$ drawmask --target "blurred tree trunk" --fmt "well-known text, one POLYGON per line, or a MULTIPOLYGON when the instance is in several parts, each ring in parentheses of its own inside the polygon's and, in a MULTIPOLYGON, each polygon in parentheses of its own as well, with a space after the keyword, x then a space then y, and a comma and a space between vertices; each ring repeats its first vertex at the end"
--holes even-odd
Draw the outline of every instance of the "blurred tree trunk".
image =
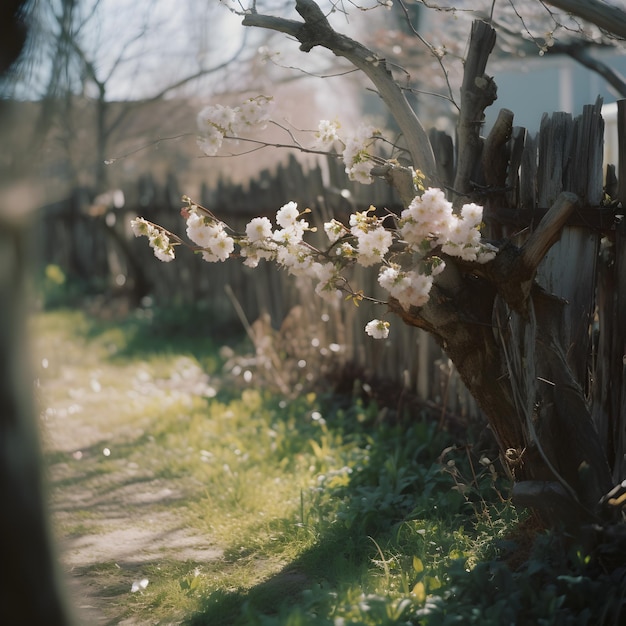
MULTIPOLYGON (((32 182, 18 179, 12 167, 10 171, 0 171, 0 500, 2 507, 0 518, 0 553, 2 560, 0 583, 0 624, 68 626, 71 622, 58 570, 58 561, 50 529, 43 476, 36 407, 33 402, 34 384, 26 335, 30 311, 31 261, 35 252, 31 249, 30 210, 40 199, 32 192, 32 182)), ((0 36, 0 85, 18 57, 25 40, 26 16, 25 2, 6 2, 0 10, 0 31, 20 32, 19 40, 0 36)), ((7 112, 14 109, 0 99, 0 138, 12 121, 7 112)), ((16 153, 21 146, 8 146, 16 153)))
POLYGON ((28 208, 28 190, 18 185, 9 190, 6 185, 0 185, 0 303, 0 432, 0 500, 2 507, 0 518, 0 553, 2 557, 2 578, 0 584, 0 624, 44 624, 52 626, 65 626, 70 623, 48 518, 47 496, 42 475, 42 458, 38 433, 37 413, 33 402, 34 384, 26 335, 30 311, 29 300, 30 269, 33 256, 29 220, 24 214, 28 208))

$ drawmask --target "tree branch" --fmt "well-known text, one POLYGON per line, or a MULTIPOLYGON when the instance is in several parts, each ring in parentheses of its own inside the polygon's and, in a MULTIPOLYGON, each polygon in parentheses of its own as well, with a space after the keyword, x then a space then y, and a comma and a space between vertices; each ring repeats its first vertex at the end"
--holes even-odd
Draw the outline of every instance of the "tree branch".
POLYGON ((626 79, 619 73, 605 63, 593 57, 588 51, 588 47, 580 44, 581 43, 564 45, 556 43, 553 47, 549 48, 550 53, 560 53, 567 54, 579 63, 603 77, 618 93, 622 98, 626 98, 626 79))
POLYGON ((489 186, 496 188, 504 188, 506 184, 507 167, 509 159, 506 153, 506 145, 511 136, 514 116, 513 112, 508 109, 501 109, 491 131, 485 141, 481 159, 482 163, 482 167, 485 177, 485 183, 489 186))
POLYGON ((532 289, 537 268, 550 248, 557 242, 561 235, 562 229, 574 210, 579 206, 579 198, 571 192, 562 192, 534 231, 520 248, 506 242, 500 249, 495 259, 481 268, 476 269, 476 274, 483 274, 495 287, 497 291, 511 309, 522 315, 527 315, 526 303, 532 289))
MULTIPOLYGON (((562 43, 558 41, 553 41, 553 45, 546 47, 545 52, 551 55, 558 54, 565 54, 569 56, 577 62, 602 76, 610 85, 614 87, 621 97, 626 98, 626 79, 619 73, 605 63, 589 54, 589 50, 593 45, 597 48, 608 47, 608 44, 599 44, 587 42, 582 39, 566 43, 562 43)), ((523 33, 508 26, 504 23, 499 21, 497 22, 491 22, 497 29, 499 33, 505 32, 509 36, 517 40, 522 46, 524 42, 523 33)))
POLYGON ((369 49, 352 39, 335 31, 317 4, 312 0, 296 0, 296 9, 305 22, 301 22, 253 13, 244 16, 243 25, 270 29, 290 35, 300 41, 300 49, 306 53, 316 46, 326 47, 337 56, 345 58, 366 74, 373 83, 401 129, 414 165, 424 173, 429 184, 437 184, 437 176, 434 156, 427 134, 418 118, 406 99, 404 94, 387 67, 385 60, 369 49))
MULTIPOLYGON (((155 94, 136 103, 140 107, 161 100, 169 93, 197 79, 212 73, 220 71, 236 60, 243 51, 247 43, 247 37, 244 36, 241 44, 235 53, 228 59, 210 68, 201 69, 196 72, 181 79, 172 84, 165 87, 155 94)), ((117 116, 109 125, 107 133, 110 134, 119 127, 128 115, 136 110, 136 107, 130 106, 121 109, 117 116)))
POLYGON ((545 0, 546 3, 565 11, 573 14, 594 24, 608 32, 626 40, 626 13, 623 9, 612 6, 599 0, 545 0))
POLYGON ((495 44, 495 30, 489 25, 483 21, 475 20, 472 25, 468 55, 465 64, 464 76, 461 91, 461 107, 457 126, 458 132, 458 160, 454 188, 462 197, 470 194, 472 190, 471 183, 472 174, 476 165, 480 158, 481 145, 480 132, 484 119, 484 109, 496 100, 496 87, 493 79, 484 74, 488 58, 495 44))
POLYGON ((571 192, 562 192, 553 205, 540 222, 534 232, 530 235, 521 248, 521 263, 526 271, 533 274, 548 251, 559 239, 563 228, 572 213, 579 205, 579 198, 571 192))

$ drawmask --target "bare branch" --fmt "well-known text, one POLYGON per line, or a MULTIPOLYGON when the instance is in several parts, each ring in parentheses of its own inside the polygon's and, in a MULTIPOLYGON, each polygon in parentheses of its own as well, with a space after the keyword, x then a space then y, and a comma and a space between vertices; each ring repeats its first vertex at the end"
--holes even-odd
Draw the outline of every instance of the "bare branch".
POLYGON ((424 46, 426 46, 441 68, 448 91, 448 98, 458 111, 459 107, 454 98, 453 90, 450 82, 448 73, 443 63, 441 55, 436 53, 434 46, 425 40, 423 36, 417 31, 411 22, 407 7, 402 0, 399 0, 399 4, 405 16, 406 23, 413 34, 424 46))
POLYGON ((495 259, 481 268, 477 268, 477 273, 483 273, 494 286, 507 304, 511 309, 523 315, 527 315, 527 301, 532 289, 537 268, 550 248, 559 240, 564 226, 573 212, 579 205, 579 198, 571 192, 562 192, 548 212, 542 219, 536 229, 528 238, 523 246, 519 248, 508 242, 501 247, 495 259))
POLYGON ((521 262, 526 271, 533 274, 547 252, 560 237, 563 228, 573 211, 579 206, 579 199, 575 194, 568 192, 562 192, 554 204, 540 222, 537 228, 528 238, 522 247, 521 262))
MULTIPOLYGON (((161 100, 169 93, 191 82, 209 74, 217 72, 226 67, 239 57, 247 44, 247 37, 244 36, 241 44, 236 52, 227 60, 213 67, 201 69, 194 73, 185 77, 174 83, 167 86, 157 93, 150 97, 136 104, 142 106, 161 100)), ((128 106, 120 111, 116 119, 109 124, 108 133, 112 133, 115 129, 119 127, 124 120, 135 108, 128 106)))
MULTIPOLYGON (((304 147, 297 142, 293 143, 289 143, 269 142, 250 138, 225 136, 224 139, 236 140, 245 143, 253 144, 255 147, 249 150, 232 154, 227 156, 239 156, 267 148, 275 148, 296 150, 302 153, 323 155, 326 156, 333 156, 340 157, 340 155, 327 152, 327 151, 304 147)), ((220 158, 227 155, 219 154, 220 158)))
POLYGON ((626 39, 626 13, 623 9, 612 6, 599 0, 543 0, 548 4, 575 15, 594 24, 608 32, 622 38, 626 39))
POLYGON ((583 44, 574 44, 562 45, 557 43, 549 49, 550 52, 567 54, 581 64, 603 77, 618 93, 622 98, 626 98, 626 78, 605 63, 601 61, 589 54, 588 47, 583 44))
MULTIPOLYGON (((569 56, 577 62, 600 75, 616 90, 621 97, 626 97, 626 79, 618 72, 602 61, 592 56, 589 52, 591 46, 603 47, 608 44, 598 43, 580 38, 568 43, 562 43, 553 39, 550 45, 541 45, 526 26, 521 15, 517 14, 520 20, 524 26, 526 33, 544 53, 553 54, 564 54, 569 56)), ((499 32, 516 39, 521 43, 523 39, 522 34, 501 22, 492 22, 499 32)), ((565 27, 555 21, 557 27, 565 28, 565 27)), ((551 18, 555 20, 554 14, 550 12, 551 18)))
POLYGON ((245 16, 243 22, 244 26, 253 26, 279 31, 294 37, 301 43, 300 50, 308 52, 316 46, 326 47, 337 56, 344 57, 368 76, 373 83, 401 129, 414 165, 424 173, 430 183, 436 183, 437 176, 434 155, 426 132, 388 68, 385 60, 361 44, 334 30, 317 4, 312 0, 296 0, 296 9, 305 22, 300 22, 253 13, 245 16))

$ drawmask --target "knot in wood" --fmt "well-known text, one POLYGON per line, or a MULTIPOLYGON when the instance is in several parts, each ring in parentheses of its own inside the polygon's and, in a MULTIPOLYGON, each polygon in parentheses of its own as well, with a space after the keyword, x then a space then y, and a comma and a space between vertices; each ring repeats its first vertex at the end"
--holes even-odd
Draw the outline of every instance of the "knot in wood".
POLYGON ((521 449, 515 448, 508 448, 505 453, 505 457, 509 465, 514 468, 522 465, 524 453, 526 452, 526 448, 521 449))

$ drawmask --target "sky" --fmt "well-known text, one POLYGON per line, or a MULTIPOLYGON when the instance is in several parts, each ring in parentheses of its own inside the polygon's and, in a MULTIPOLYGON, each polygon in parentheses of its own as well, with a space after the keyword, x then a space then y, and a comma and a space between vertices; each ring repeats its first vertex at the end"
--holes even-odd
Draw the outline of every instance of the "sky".
MULTIPOLYGON (((242 6, 238 0, 163 0, 76 0, 75 17, 75 38, 87 58, 95 64, 99 80, 106 82, 108 100, 139 99, 149 97, 166 86, 202 68, 210 68, 232 57, 246 38, 246 53, 254 55, 272 32, 241 26, 242 16, 234 14, 233 10, 241 12, 242 6)), ((22 97, 36 98, 44 92, 50 74, 52 53, 50 42, 59 28, 54 14, 60 15, 62 0, 36 1, 39 29, 34 31, 36 40, 34 70, 30 83, 21 85, 22 97)), ((277 62, 313 72, 327 66, 331 54, 319 49, 308 56, 298 51, 298 44, 281 34, 273 34, 269 47, 271 53, 283 52, 277 62)), ((356 37, 371 24, 371 12, 352 11, 347 17, 339 10, 330 15, 331 22, 342 32, 356 37)), ((299 19, 291 0, 258 0, 257 7, 259 12, 299 19)), ((206 80, 195 84, 205 96, 224 90, 218 82, 206 80)), ((237 79, 232 74, 219 77, 230 88, 237 79)), ((94 84, 88 85, 86 95, 97 96, 94 84)), ((321 0, 320 5, 329 10, 331 0, 321 0)), ((379 7, 378 15, 386 12, 379 7)))
POLYGON ((109 90, 110 98, 122 100, 148 97, 165 86, 195 72, 201 67, 211 67, 231 57, 239 46, 243 36, 240 17, 234 15, 214 0, 179 0, 175 4, 168 0, 140 0, 130 3, 123 0, 100 0, 102 7, 98 21, 100 30, 94 54, 103 59, 99 62, 105 72, 116 63, 123 49, 128 61, 119 66, 112 74, 109 90))
MULTIPOLYGON (((199 69, 218 65, 233 55, 247 35, 246 50, 248 55, 259 57, 267 32, 243 27, 241 15, 236 15, 228 9, 242 10, 238 0, 137 0, 131 3, 126 0, 77 0, 77 15, 89 17, 82 28, 79 41, 87 57, 95 63, 100 81, 106 78, 107 100, 128 100, 146 98, 199 69)), ((598 88, 598 77, 588 72, 582 75, 575 63, 571 72, 555 79, 548 68, 555 63, 547 57, 541 61, 538 48, 525 65, 534 69, 512 79, 510 70, 502 71, 489 64, 501 87, 493 116, 501 105, 516 109, 519 123, 528 126, 540 118, 537 107, 577 111, 579 104, 574 87, 580 92, 583 81, 589 83, 582 98, 592 101, 600 90, 608 101, 612 94, 598 88), (552 94, 552 99, 536 98, 538 88, 545 95, 552 94), (534 94, 525 104, 524 97, 534 94), (542 83, 542 71, 547 77, 542 83)), ((281 55, 273 57, 276 63, 255 66, 257 84, 262 84, 260 73, 267 72, 268 81, 302 75, 301 69, 311 72, 322 71, 332 59, 330 53, 317 49, 307 56, 298 51, 298 44, 278 33, 269 43, 266 50, 281 55), (300 68, 295 70, 280 70, 279 65, 300 68)), ((235 69, 212 74, 176 94, 207 100, 248 85, 249 77, 240 79, 235 69)), ((375 12, 352 12, 349 18, 337 11, 329 17, 336 28, 359 39, 359 34, 386 17, 386 12, 380 8, 375 12)), ((316 99, 340 109, 344 92, 337 89, 342 78, 316 82, 316 99)), ((300 19, 292 8, 285 13, 283 0, 258 0, 258 12, 278 12, 294 19, 300 19)), ((458 16, 430 11, 429 16, 439 18, 445 25, 437 31, 444 36, 458 16)), ((45 83, 50 61, 42 54, 38 69, 40 94, 45 83)), ((49 14, 42 13, 43 29, 54 30, 54 23, 49 14)), ((85 95, 96 97, 98 91, 93 83, 86 82, 85 95)), ((467 1, 473 7, 491 5, 491 0, 467 1)), ((497 15, 504 15, 503 11, 506 3, 501 1, 495 4, 497 15)), ((518 0, 516 7, 535 7, 539 4, 518 0)), ((47 0, 53 6, 58 6, 61 0, 47 0)), ((525 23, 529 28, 533 23, 527 14, 525 23)), ((615 0, 615 4, 626 6, 626 0, 615 0)), ((30 93, 39 93, 32 85, 30 93)), ((455 34, 460 37, 457 23, 455 34)), ((538 11, 543 17, 545 8, 538 11)), ((513 25, 520 27, 519 19, 513 25)))
MULTIPOLYGON (((87 59, 95 64, 99 81, 106 82, 108 100, 125 100, 149 97, 164 87, 197 70, 220 62, 232 55, 242 41, 243 33, 240 17, 232 14, 219 0, 163 0, 76 0, 74 15, 74 38, 87 59)), ((51 74, 54 42, 59 30, 57 15, 61 15, 62 0, 47 0, 34 3, 35 26, 31 30, 32 50, 27 60, 29 73, 17 87, 17 98, 36 99, 44 94, 51 74)), ((87 85, 87 96, 96 96, 94 86, 87 85)))

